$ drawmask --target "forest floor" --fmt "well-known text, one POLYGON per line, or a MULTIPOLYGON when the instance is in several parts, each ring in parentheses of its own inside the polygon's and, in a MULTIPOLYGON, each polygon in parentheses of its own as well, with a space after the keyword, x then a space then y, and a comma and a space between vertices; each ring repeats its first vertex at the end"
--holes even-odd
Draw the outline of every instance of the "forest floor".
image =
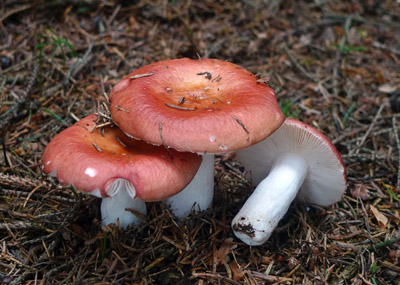
POLYGON ((322 1, 177 1, 147 0, 127 2, 114 0, 18 1, 0 1, 0 138, 2 142, 0 154, 0 284, 316 284, 400 284, 400 169, 400 1, 322 1), (41 156, 46 145, 55 135, 78 120, 96 111, 106 92, 124 76, 144 65, 157 61, 184 57, 204 57, 228 60, 262 76, 274 90, 285 114, 310 124, 328 136, 341 154, 347 169, 348 184, 343 200, 328 208, 294 203, 271 237, 263 246, 249 247, 235 237, 230 227, 231 221, 253 189, 243 174, 243 169, 233 156, 217 156, 215 168, 215 194, 213 208, 179 222, 161 202, 148 203, 148 215, 144 224, 124 231, 116 227, 105 228, 100 224, 99 199, 74 191, 41 174, 41 156))

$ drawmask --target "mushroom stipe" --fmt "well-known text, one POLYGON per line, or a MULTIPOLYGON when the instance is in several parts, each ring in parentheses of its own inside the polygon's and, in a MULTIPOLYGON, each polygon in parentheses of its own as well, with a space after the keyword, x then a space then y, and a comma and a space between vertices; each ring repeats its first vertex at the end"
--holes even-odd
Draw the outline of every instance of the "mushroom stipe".
POLYGON ((251 174, 252 181, 257 187, 236 216, 232 221, 232 228, 236 236, 248 245, 261 245, 266 242, 288 209, 290 204, 295 198, 302 202, 324 206, 328 206, 340 200, 346 188, 346 177, 344 165, 339 153, 326 136, 315 129, 297 120, 288 118, 280 128, 265 140, 251 147, 237 152, 237 157, 251 174))

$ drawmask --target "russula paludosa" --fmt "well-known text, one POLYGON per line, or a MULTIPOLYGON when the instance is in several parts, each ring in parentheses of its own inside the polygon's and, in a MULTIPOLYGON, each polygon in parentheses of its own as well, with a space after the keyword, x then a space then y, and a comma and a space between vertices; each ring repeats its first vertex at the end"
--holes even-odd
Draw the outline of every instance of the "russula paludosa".
POLYGON ((57 177, 60 183, 73 185, 78 190, 103 198, 101 206, 103 224, 117 223, 118 219, 120 224, 125 229, 129 224, 138 222, 137 218, 130 212, 124 209, 130 208, 146 214, 145 201, 155 201, 164 199, 181 191, 191 180, 197 171, 201 162, 201 157, 196 154, 180 152, 160 146, 151 145, 139 140, 128 138, 118 127, 105 127, 103 131, 95 126, 96 115, 89 115, 55 136, 46 147, 42 159, 42 172, 57 177))
POLYGON ((185 58, 153 63, 140 68, 128 75, 112 88, 110 96, 112 120, 128 135, 155 145, 161 145, 181 151, 187 151, 203 154, 203 162, 193 181, 179 194, 167 200, 177 217, 185 217, 196 202, 195 208, 203 210, 210 206, 213 196, 214 185, 213 174, 215 153, 230 152, 252 145, 262 140, 272 133, 282 124, 284 117, 278 105, 274 91, 264 82, 250 72, 239 66, 225 61, 214 59, 203 59, 193 60, 185 58))
POLYGON ((245 203, 232 222, 232 227, 236 236, 248 245, 261 245, 268 239, 281 219, 286 213, 291 203, 295 198, 301 202, 325 206, 338 202, 341 198, 346 188, 346 177, 344 164, 339 153, 326 136, 314 128, 297 120, 288 118, 277 131, 263 141, 248 148, 241 150, 236 153, 238 159, 251 174, 252 182, 257 187, 245 203))

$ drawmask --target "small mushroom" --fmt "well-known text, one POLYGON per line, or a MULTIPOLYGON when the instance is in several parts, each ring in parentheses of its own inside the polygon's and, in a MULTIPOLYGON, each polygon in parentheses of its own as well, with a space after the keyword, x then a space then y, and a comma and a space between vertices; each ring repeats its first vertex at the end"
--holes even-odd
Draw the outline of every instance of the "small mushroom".
POLYGON ((115 86, 110 95, 110 109, 113 120, 128 135, 155 145, 161 145, 181 151, 203 153, 203 162, 198 173, 188 187, 177 195, 167 199, 176 216, 183 218, 190 212, 195 203, 195 209, 204 210, 211 205, 214 187, 214 154, 234 151, 259 142, 276 130, 283 122, 284 116, 280 109, 274 92, 267 84, 257 81, 257 77, 240 66, 224 61, 213 59, 205 59, 193 60, 185 58, 158 62, 142 67, 128 75, 115 86))
POLYGON ((42 169, 45 174, 56 176, 62 184, 71 184, 79 190, 102 198, 101 210, 103 224, 115 223, 119 220, 120 225, 125 229, 129 224, 140 222, 133 214, 125 209, 130 208, 146 214, 145 201, 155 201, 164 199, 179 192, 191 181, 198 169, 202 158, 196 154, 180 152, 160 146, 151 145, 141 141, 129 138, 117 127, 105 127, 103 132, 95 126, 96 115, 89 115, 54 137, 45 149, 42 161, 42 169))
POLYGON ((257 187, 245 203, 232 222, 232 227, 236 236, 248 245, 261 245, 266 242, 282 218, 286 213, 292 201, 296 198, 301 202, 325 206, 330 205, 340 200, 346 188, 346 177, 344 164, 339 153, 326 136, 310 126, 297 120, 288 118, 277 131, 263 141, 251 147, 237 152, 237 158, 251 174, 252 181, 257 187))

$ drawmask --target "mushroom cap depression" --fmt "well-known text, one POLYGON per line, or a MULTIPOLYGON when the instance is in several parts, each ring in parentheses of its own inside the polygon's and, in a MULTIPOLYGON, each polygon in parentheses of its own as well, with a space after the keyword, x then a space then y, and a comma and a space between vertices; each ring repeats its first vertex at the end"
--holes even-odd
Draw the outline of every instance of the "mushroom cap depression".
POLYGON ((182 151, 188 151, 202 153, 213 153, 233 151, 249 146, 262 140, 276 130, 283 122, 284 116, 280 109, 274 92, 266 83, 258 81, 256 76, 239 66, 228 62, 214 59, 203 59, 193 60, 185 58, 158 62, 141 67, 127 76, 112 88, 110 96, 112 118, 117 125, 129 136, 157 145, 164 145, 182 151))
POLYGON ((303 183, 296 197, 299 201, 324 206, 330 205, 340 200, 346 188, 346 177, 344 164, 339 153, 327 137, 319 131, 312 127, 295 119, 287 118, 280 128, 265 140, 247 149, 241 150, 236 153, 238 159, 251 174, 252 181, 253 185, 258 185, 268 174, 276 159, 283 153, 293 153, 304 159, 308 165, 308 174, 303 183))
POLYGON ((94 195, 102 197, 108 197, 107 191, 111 191, 112 185, 115 179, 121 178, 131 182, 135 188, 137 197, 145 201, 154 201, 164 199, 181 191, 192 179, 196 173, 201 163, 201 157, 195 154, 179 152, 172 149, 168 150, 164 147, 151 145, 141 141, 129 138, 117 127, 106 127, 102 135, 101 130, 95 128, 96 115, 89 115, 57 135, 47 146, 44 152, 42 161, 43 172, 47 174, 56 175, 59 181, 64 184, 71 184, 79 190, 92 193, 94 195))

